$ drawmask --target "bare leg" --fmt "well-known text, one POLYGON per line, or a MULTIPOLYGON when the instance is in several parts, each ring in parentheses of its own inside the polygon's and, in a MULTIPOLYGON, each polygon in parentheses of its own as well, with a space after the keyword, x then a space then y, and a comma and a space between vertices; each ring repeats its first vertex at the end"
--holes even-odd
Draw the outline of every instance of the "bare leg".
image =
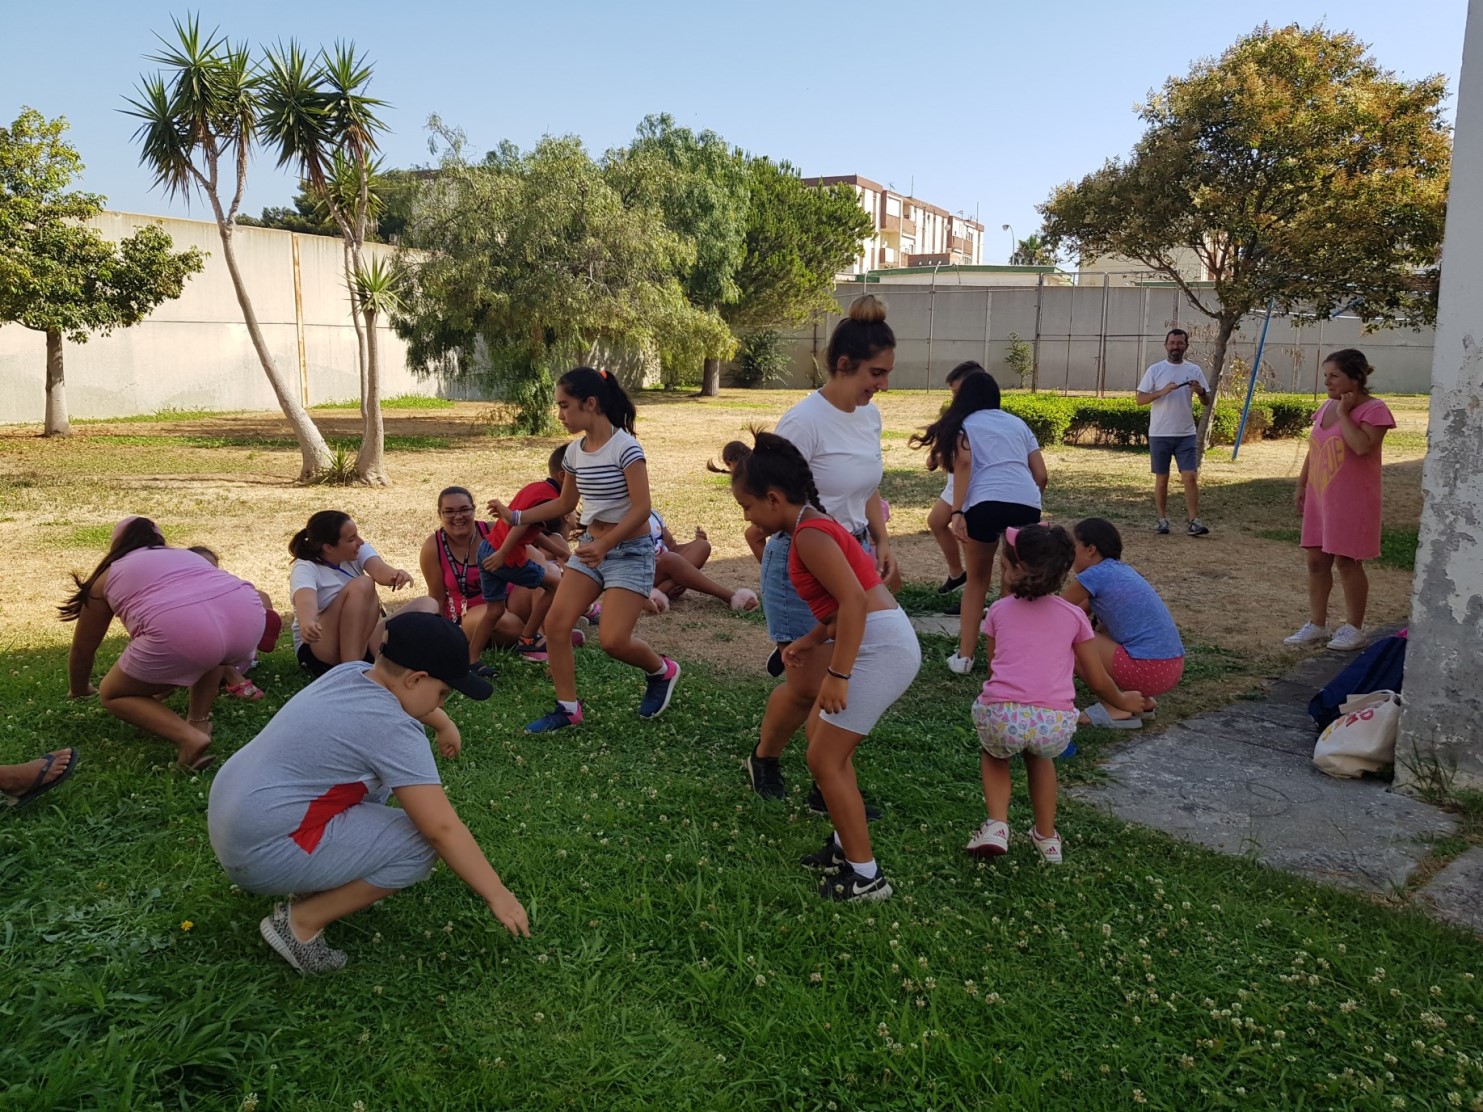
MULTIPOLYGON (((377 618, 365 643, 363 655, 369 654, 373 658, 379 655, 381 648, 385 641, 385 628, 387 619, 379 618, 379 604, 375 613, 377 618)), ((438 603, 428 595, 410 600, 391 616, 407 613, 426 613, 435 614, 439 613, 438 603)), ((361 656, 355 656, 350 659, 361 659, 361 656)))
POLYGON ((976 654, 985 604, 992 577, 993 564, 998 542, 983 543, 971 539, 964 542, 965 563, 968 578, 963 591, 960 608, 960 635, 959 656, 970 660, 976 654))
POLYGON ((484 648, 489 645, 497 628, 507 613, 507 607, 503 601, 486 601, 483 605, 466 613, 463 620, 463 627, 470 644, 470 665, 477 663, 484 648), (473 622, 473 633, 469 635, 469 625, 473 622))
POLYGON ((579 572, 571 572, 562 577, 546 619, 548 662, 554 685, 556 700, 573 702, 577 699, 575 679, 574 651, 571 642, 571 632, 577 620, 596 600, 600 592, 599 585, 590 577, 579 572))
POLYGON ((310 941, 328 925, 393 894, 396 890, 377 887, 362 880, 355 880, 335 889, 313 894, 291 904, 289 910, 289 922, 294 935, 302 942, 310 941))
POLYGON ((527 639, 534 638, 541 630, 551 606, 561 579, 561 573, 547 565, 541 585, 533 594, 531 610, 522 627, 520 637, 527 639))
POLYGON ((1009 760, 993 757, 981 750, 981 773, 987 814, 990 819, 1007 822, 1012 783, 1009 760))
POLYGON ((761 725, 756 753, 760 758, 779 758, 792 737, 809 716, 832 654, 832 646, 825 644, 806 651, 801 666, 785 669, 784 682, 773 689, 770 695, 761 725))
POLYGON ((696 590, 721 600, 729 605, 734 591, 717 583, 678 553, 667 552, 656 560, 656 588, 671 598, 677 598, 688 589, 696 590))
MULTIPOLYGON (((174 745, 177 749, 177 760, 183 767, 192 768, 202 763, 204 752, 211 742, 210 732, 187 722, 157 699, 157 693, 174 691, 173 686, 148 683, 129 677, 116 663, 99 684, 100 702, 104 709, 118 718, 174 745)), ((193 687, 191 704, 195 705, 195 691, 193 687)))
POLYGON ((939 498, 932 507, 927 518, 927 524, 943 555, 950 577, 955 578, 962 576, 964 572, 960 543, 950 530, 951 518, 951 508, 948 503, 939 498))
POLYGON ((868 862, 873 856, 867 825, 864 802, 859 791, 851 756, 863 737, 813 717, 809 721, 807 759, 810 770, 823 795, 840 844, 848 861, 868 862))
POLYGON ((361 658, 369 644, 371 635, 379 619, 379 605, 374 582, 367 576, 359 576, 349 582, 318 616, 321 629, 320 637, 310 644, 310 651, 322 663, 334 665, 361 658))
POLYGON ((1342 556, 1334 557, 1343 591, 1348 624, 1358 629, 1362 628, 1367 607, 1368 591, 1368 581, 1363 562, 1342 556))
POLYGON ((1199 501, 1198 470, 1180 472, 1187 509, 1187 516, 1189 520, 1193 520, 1199 516, 1199 501))
POLYGON ((1031 756, 1026 752, 1024 758, 1036 830, 1043 839, 1054 835, 1057 803, 1057 789, 1056 774, 1053 759, 1031 756))
POLYGON ((1329 599, 1333 584, 1333 569, 1334 557, 1316 548, 1305 549, 1308 572, 1308 594, 1310 606, 1310 623, 1321 627, 1326 626, 1329 599))
POLYGON ((1157 518, 1162 519, 1167 519, 1167 505, 1169 481, 1169 474, 1155 474, 1155 501, 1157 518))
MULTIPOLYGON (((1111 677, 1116 652, 1119 647, 1104 631, 1099 630, 1094 634, 1093 648, 1097 653, 1105 672, 1111 677)), ((1117 720, 1135 717, 1121 708, 1099 701, 1111 718, 1117 720)), ((1078 718, 1078 724, 1089 724, 1089 719, 1082 713, 1078 718)), ((1085 678, 1078 665, 1077 674, 1085 678)))
MULTIPOLYGON (((602 620, 599 626, 599 636, 602 649, 610 657, 640 669, 647 675, 652 675, 664 667, 663 659, 646 643, 632 635, 646 597, 624 589, 616 588, 604 592, 602 620)), ((567 651, 571 651, 570 632, 566 631, 567 651)), ((551 644, 548 637, 548 651, 551 644)))

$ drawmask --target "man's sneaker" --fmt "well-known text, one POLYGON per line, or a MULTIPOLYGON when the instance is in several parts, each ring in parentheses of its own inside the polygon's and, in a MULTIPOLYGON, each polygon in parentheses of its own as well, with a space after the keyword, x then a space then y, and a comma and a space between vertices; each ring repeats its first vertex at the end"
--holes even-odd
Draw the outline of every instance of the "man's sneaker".
POLYGON ((938 594, 949 594, 959 589, 966 583, 966 573, 954 576, 950 574, 937 589, 938 594))
POLYGON ((775 678, 783 674, 785 667, 782 657, 782 648, 778 646, 773 648, 765 663, 765 669, 769 675, 775 678))
POLYGON ((345 966, 348 957, 343 951, 333 950, 324 942, 322 933, 309 942, 300 941, 293 932, 290 921, 288 904, 277 904, 272 913, 260 921, 260 935, 293 969, 305 975, 315 975, 337 971, 345 966))
POLYGON ((680 667, 673 659, 661 657, 665 669, 658 675, 647 677, 645 692, 640 704, 639 711, 640 718, 651 719, 657 717, 667 708, 680 675, 680 667))
POLYGON ((1361 629, 1346 623, 1338 628, 1331 639, 1327 643, 1327 649, 1341 651, 1355 651, 1364 647, 1367 642, 1367 638, 1361 629))
POLYGON ((1195 518, 1188 521, 1187 531, 1187 535, 1192 536, 1200 536, 1208 534, 1210 530, 1199 518, 1195 518))
POLYGON ((877 902, 891 897, 892 890, 882 871, 878 870, 875 876, 869 880, 862 879, 846 861, 835 875, 825 878, 820 887, 820 896, 826 899, 843 902, 850 901, 877 902))
POLYGON ((846 856, 831 832, 821 849, 800 858, 800 864, 807 868, 819 871, 833 873, 846 865, 846 856))
POLYGON ((1062 845, 1058 832, 1054 833, 1048 837, 1042 838, 1033 825, 1029 831, 1032 842, 1043 860, 1050 865, 1062 865, 1062 845))
POLYGON ((1284 644, 1291 646, 1300 646, 1314 643, 1328 639, 1330 634, 1326 627, 1310 622, 1294 633, 1284 639, 1284 644))
POLYGON ((546 663, 549 657, 546 643, 544 637, 537 636, 532 638, 520 637, 517 641, 515 648, 518 655, 525 661, 536 663, 546 663))
POLYGON ((754 752, 746 758, 745 765, 753 791, 764 799, 779 800, 786 798, 786 790, 780 768, 780 761, 775 758, 762 758, 754 752))
MULTIPOLYGON (((807 805, 809 810, 814 814, 827 817, 829 813, 826 801, 818 784, 814 783, 808 798, 807 805)), ((878 821, 883 815, 883 811, 864 800, 865 815, 868 822, 878 821)))
POLYGON ((956 599, 943 610, 942 613, 949 616, 959 616, 961 612, 961 598, 956 599))
POLYGON ((975 662, 973 657, 963 657, 955 651, 946 661, 947 667, 952 673, 961 675, 970 673, 975 662))
POLYGON ((1006 853, 1008 848, 1009 830, 1007 823, 999 820, 987 819, 964 847, 969 854, 983 858, 992 858, 1006 853))
POLYGON ((578 702, 576 712, 568 712, 558 700, 551 712, 527 725, 525 733, 544 733, 582 724, 583 719, 582 703, 578 702))
POLYGON ((1166 535, 1170 533, 1170 528, 1168 519, 1162 517, 1157 519, 1156 528, 1156 533, 1162 535, 1166 535))

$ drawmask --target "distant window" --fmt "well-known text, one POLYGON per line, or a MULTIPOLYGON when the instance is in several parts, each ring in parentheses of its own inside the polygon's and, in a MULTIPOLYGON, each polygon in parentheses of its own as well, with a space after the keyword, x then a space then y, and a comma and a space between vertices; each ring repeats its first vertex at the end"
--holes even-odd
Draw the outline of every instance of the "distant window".
POLYGON ((889 195, 886 200, 886 209, 887 215, 901 217, 902 208, 900 199, 889 195))

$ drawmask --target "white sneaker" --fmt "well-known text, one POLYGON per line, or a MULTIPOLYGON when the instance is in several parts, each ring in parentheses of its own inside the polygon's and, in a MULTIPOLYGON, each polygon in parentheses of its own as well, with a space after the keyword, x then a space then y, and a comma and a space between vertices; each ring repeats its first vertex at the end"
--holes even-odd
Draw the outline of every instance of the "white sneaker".
POLYGON ((1298 646, 1310 644, 1329 638, 1330 634, 1326 627, 1309 622, 1293 634, 1284 639, 1284 644, 1291 646, 1298 646))
POLYGON ((1346 623, 1338 628, 1331 639, 1327 643, 1327 649, 1341 651, 1355 651, 1364 647, 1367 642, 1367 637, 1360 629, 1346 623))
POLYGON ((1007 852, 1009 835, 1009 829, 1006 822, 992 819, 987 819, 970 839, 965 847, 966 852, 977 857, 988 858, 999 856, 1007 852))
POLYGON ((967 674, 972 670, 974 663, 974 657, 965 658, 954 652, 946 661, 948 669, 955 674, 967 674))
POLYGON ((1032 842, 1042 858, 1047 864, 1057 866, 1062 864, 1062 845, 1058 831, 1049 837, 1042 838, 1032 824, 1029 832, 1032 842))

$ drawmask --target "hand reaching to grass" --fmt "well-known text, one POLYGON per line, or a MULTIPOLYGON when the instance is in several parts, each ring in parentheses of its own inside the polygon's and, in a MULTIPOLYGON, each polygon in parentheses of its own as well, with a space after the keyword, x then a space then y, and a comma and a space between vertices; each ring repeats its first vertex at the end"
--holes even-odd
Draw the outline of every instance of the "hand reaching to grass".
POLYGON ((494 916, 511 934, 520 937, 530 937, 530 933, 527 913, 521 904, 508 890, 502 888, 501 892, 487 901, 487 905, 494 916))

